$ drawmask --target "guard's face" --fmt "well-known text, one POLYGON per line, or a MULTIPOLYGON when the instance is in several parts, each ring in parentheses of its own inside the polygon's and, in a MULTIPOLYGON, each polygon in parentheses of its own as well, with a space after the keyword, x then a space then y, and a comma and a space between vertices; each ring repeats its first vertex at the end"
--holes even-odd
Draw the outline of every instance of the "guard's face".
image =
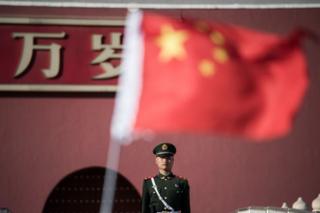
POLYGON ((159 170, 163 170, 169 172, 171 171, 174 163, 174 158, 173 156, 161 157, 157 156, 155 160, 157 167, 158 165, 159 170))

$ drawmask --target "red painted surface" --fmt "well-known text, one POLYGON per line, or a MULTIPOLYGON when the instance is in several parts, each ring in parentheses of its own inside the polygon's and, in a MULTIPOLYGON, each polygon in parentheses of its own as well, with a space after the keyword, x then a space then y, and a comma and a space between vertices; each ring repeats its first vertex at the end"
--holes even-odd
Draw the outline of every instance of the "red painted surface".
MULTIPOLYGON (((269 143, 259 144, 252 144, 245 141, 196 135, 164 135, 156 137, 150 142, 138 141, 122 148, 119 172, 127 178, 141 193, 141 184, 144 177, 155 174, 156 170, 151 150, 158 141, 166 140, 176 144, 178 150, 174 169, 175 173, 188 178, 191 186, 191 204, 193 212, 229 212, 237 208, 250 205, 279 206, 285 201, 291 204, 301 195, 308 204, 320 193, 320 172, 319 168, 320 156, 320 131, 318 123, 320 110, 320 66, 318 62, 320 57, 319 46, 308 40, 305 44, 310 70, 311 84, 293 130, 288 136, 269 143)), ((114 101, 112 97, 100 95, 51 94, 1 93, 0 102, 0 207, 6 207, 17 213, 37 213, 41 211, 51 190, 62 178, 76 170, 90 166, 105 166, 108 145, 110 122, 114 101)), ((188 11, 167 11, 169 14, 186 18, 193 17, 222 20, 251 27, 282 33, 300 25, 320 33, 320 9, 305 9, 303 10, 220 10, 188 11)), ((118 14, 123 15, 124 11, 102 9, 34 8, 16 8, 0 7, 0 14, 15 14, 19 16, 41 14, 73 16, 94 16, 105 17, 118 14)), ((6 52, 1 49, 1 56, 6 52)))

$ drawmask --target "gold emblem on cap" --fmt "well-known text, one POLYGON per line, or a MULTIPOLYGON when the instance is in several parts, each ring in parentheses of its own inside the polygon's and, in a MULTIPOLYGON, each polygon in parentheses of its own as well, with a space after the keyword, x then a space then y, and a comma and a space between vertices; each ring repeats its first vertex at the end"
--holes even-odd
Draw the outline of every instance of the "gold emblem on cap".
POLYGON ((162 145, 162 150, 167 150, 168 148, 169 147, 165 144, 162 145))

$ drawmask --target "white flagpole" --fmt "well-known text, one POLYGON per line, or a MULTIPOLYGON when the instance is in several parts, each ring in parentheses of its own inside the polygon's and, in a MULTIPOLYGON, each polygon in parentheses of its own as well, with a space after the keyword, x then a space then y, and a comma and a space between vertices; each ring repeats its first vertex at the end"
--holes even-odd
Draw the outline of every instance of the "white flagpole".
POLYGON ((116 190, 117 174, 119 164, 121 145, 130 143, 133 140, 132 135, 133 125, 138 107, 138 101, 140 96, 141 82, 140 76, 141 64, 141 58, 143 54, 142 37, 140 33, 141 13, 138 9, 130 9, 128 17, 126 22, 123 61, 121 65, 121 76, 119 80, 119 85, 111 125, 111 139, 109 144, 107 162, 106 164, 107 170, 104 181, 102 200, 100 209, 100 213, 112 213, 113 207, 113 203, 116 190))
POLYGON ((130 143, 132 140, 132 134, 138 108, 141 91, 142 79, 142 61, 144 52, 143 43, 143 36, 141 32, 140 27, 142 16, 142 12, 137 9, 130 9, 126 23, 125 30, 123 58, 121 66, 121 76, 119 80, 117 94, 111 128, 111 134, 112 138, 123 143, 130 143))
POLYGON ((102 199, 100 210, 100 213, 112 213, 113 206, 113 202, 116 190, 117 174, 118 167, 119 165, 119 161, 121 148, 121 144, 116 141, 112 140, 111 140, 109 144, 107 163, 107 168, 104 180, 102 199))

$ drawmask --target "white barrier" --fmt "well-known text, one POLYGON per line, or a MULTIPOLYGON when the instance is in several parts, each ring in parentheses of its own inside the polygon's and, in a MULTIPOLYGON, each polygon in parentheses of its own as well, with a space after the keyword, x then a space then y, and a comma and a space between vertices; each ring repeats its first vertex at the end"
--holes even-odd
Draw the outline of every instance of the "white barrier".
MULTIPOLYGON (((312 213, 307 209, 307 205, 302 198, 303 197, 299 197, 292 205, 292 208, 289 208, 286 202, 283 203, 281 207, 271 207, 251 206, 243 208, 240 208, 235 211, 235 213, 312 213)), ((312 202, 311 206, 312 208, 312 212, 314 213, 320 213, 320 193, 312 202)))
POLYGON ((270 207, 265 207, 251 206, 250 207, 242 208, 236 210, 235 213, 311 213, 310 211, 304 210, 300 210, 289 208, 270 207))

